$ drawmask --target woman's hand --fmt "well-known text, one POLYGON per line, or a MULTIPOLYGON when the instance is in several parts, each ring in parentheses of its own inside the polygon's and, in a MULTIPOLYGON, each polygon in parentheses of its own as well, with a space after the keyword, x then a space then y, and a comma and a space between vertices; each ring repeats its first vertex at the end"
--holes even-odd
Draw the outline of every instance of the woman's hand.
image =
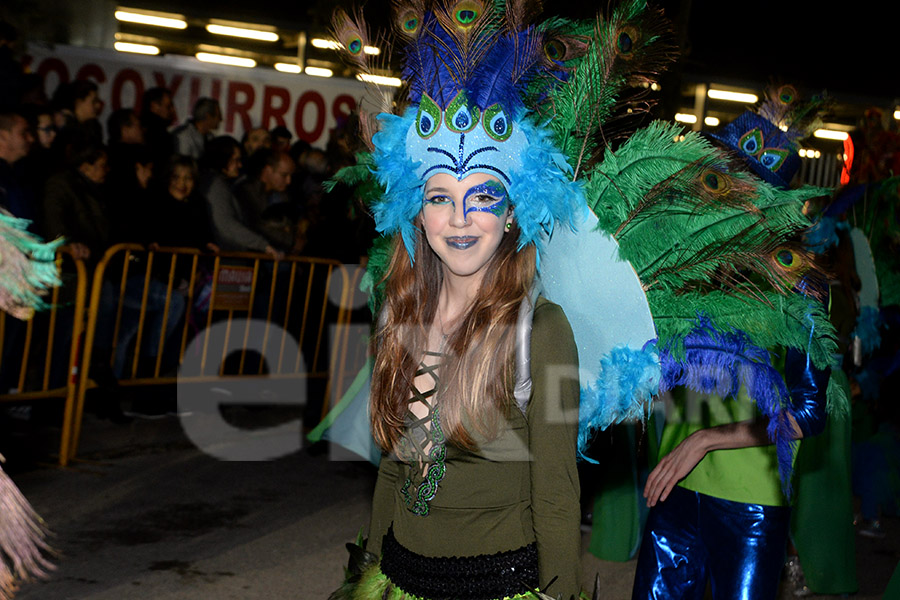
MULTIPOLYGON (((665 501, 676 484, 690 473, 709 451, 760 446, 771 444, 767 432, 766 423, 762 420, 750 420, 720 425, 696 431, 685 439, 660 461, 650 474, 644 489, 644 495, 647 499, 647 505, 651 507, 660 501, 665 501)), ((793 426, 795 439, 802 436, 792 416, 788 413, 788 418, 793 426)))
POLYGON ((676 484, 690 473, 703 458, 710 449, 705 442, 705 430, 700 430, 690 435, 660 461, 650 474, 646 483, 643 494, 647 500, 647 506, 652 507, 659 501, 665 501, 676 484))

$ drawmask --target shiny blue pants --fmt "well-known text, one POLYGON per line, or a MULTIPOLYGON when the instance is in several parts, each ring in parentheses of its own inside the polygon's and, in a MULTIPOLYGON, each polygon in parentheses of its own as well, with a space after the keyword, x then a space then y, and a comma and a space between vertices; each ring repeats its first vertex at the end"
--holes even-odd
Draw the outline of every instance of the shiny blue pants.
POLYGON ((676 486, 667 500, 651 509, 643 536, 633 590, 633 600, 655 599, 702 600, 709 578, 713 600, 772 600, 776 598, 785 552, 791 508, 734 502, 694 492, 676 486))

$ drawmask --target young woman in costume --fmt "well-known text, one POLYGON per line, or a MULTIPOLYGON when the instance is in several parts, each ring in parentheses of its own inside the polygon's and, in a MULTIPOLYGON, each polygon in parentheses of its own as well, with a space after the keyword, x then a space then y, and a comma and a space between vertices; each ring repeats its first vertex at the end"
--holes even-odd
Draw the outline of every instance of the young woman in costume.
POLYGON ((532 307, 531 292, 535 275, 535 248, 529 245, 519 250, 520 230, 516 222, 515 204, 497 177, 480 172, 457 176, 444 172, 430 176, 424 185, 412 263, 402 242, 395 242, 385 283, 385 298, 375 339, 375 364, 372 387, 371 422, 376 441, 387 454, 382 460, 375 494, 367 550, 382 557, 377 593, 363 597, 381 598, 385 588, 396 588, 420 598, 484 598, 529 597, 529 590, 540 589, 567 599, 578 595, 580 542, 576 448, 578 403, 577 354, 569 325, 560 308, 539 297, 532 307), (532 313, 530 332, 530 367, 517 364, 516 357, 521 312, 532 313), (514 387, 521 368, 529 370, 531 390, 520 407, 514 387))
MULTIPOLYGON (((493 9, 474 5, 465 11, 444 7, 405 16, 408 60, 432 65, 410 76, 409 106, 400 114, 379 113, 378 131, 371 140, 371 162, 360 166, 362 176, 374 175, 382 190, 371 204, 379 232, 393 237, 376 279, 381 299, 373 344, 374 356, 369 419, 375 442, 382 452, 364 561, 334 598, 375 599, 427 599, 578 598, 580 591, 580 510, 576 455, 579 393, 576 346, 563 310, 535 293, 539 246, 556 224, 570 224, 586 208, 580 186, 571 180, 571 170, 544 130, 526 120, 520 86, 498 89, 488 81, 514 80, 511 57, 518 42, 536 43, 539 33, 506 25, 494 31, 483 30, 478 64, 467 67, 485 77, 484 82, 448 74, 447 68, 464 68, 460 47, 449 51, 450 31, 461 31, 493 9), (455 67, 440 66, 449 53, 458 53, 455 67)), ((336 32, 351 55, 366 45, 358 27, 341 14, 336 32)))

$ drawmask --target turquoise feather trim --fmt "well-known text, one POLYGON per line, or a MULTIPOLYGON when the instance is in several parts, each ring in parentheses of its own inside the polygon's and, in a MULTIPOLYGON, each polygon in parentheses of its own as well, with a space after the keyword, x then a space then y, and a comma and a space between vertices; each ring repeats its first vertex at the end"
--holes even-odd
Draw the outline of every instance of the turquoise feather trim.
POLYGON ((45 309, 49 306, 40 298, 49 288, 60 285, 57 266, 55 260, 57 250, 65 241, 59 239, 46 243, 27 231, 30 221, 13 216, 0 210, 0 292, 0 308, 21 320, 29 318, 33 309, 45 309))
POLYGON ((654 396, 658 394, 662 375, 659 359, 651 343, 645 349, 637 350, 624 346, 617 347, 601 359, 601 373, 599 378, 589 386, 582 388, 579 413, 578 451, 582 459, 592 463, 597 462, 584 454, 595 432, 626 420, 646 420, 654 396))

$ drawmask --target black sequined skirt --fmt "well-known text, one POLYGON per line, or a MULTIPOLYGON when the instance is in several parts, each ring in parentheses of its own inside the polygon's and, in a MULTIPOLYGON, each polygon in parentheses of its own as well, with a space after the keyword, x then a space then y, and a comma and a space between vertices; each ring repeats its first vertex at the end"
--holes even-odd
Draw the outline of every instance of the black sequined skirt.
POLYGON ((493 554, 468 557, 426 557, 411 551, 400 544, 390 528, 383 541, 382 548, 381 571, 393 584, 415 596, 432 600, 494 600, 500 598, 511 598, 526 594, 538 587, 538 557, 535 543, 517 549, 493 554))

